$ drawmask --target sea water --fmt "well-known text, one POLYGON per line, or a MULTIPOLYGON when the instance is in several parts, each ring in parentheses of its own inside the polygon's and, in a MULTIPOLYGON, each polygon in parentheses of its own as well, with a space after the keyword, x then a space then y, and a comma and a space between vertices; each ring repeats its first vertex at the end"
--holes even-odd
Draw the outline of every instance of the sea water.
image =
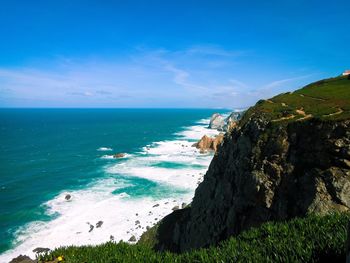
POLYGON ((137 240, 147 228, 152 226, 176 207, 180 207, 191 202, 195 189, 202 179, 212 158, 212 154, 201 154, 191 145, 205 134, 214 136, 218 131, 207 129, 210 116, 216 112, 224 113, 228 110, 196 109, 0 109, 0 262, 7 262, 21 253, 34 257, 32 250, 38 247, 47 247, 51 249, 64 245, 98 244, 114 239, 128 241, 133 235, 137 240), (115 153, 125 153, 123 158, 112 158, 115 153), (71 197, 68 201, 65 197, 68 193, 71 197), (100 227, 96 226, 97 222, 103 223, 100 227))

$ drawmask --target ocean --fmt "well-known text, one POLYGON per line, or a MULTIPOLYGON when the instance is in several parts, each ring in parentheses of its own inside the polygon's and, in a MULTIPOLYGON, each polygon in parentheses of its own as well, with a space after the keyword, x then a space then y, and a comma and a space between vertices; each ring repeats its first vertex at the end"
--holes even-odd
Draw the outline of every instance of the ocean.
POLYGON ((143 232, 172 211, 174 207, 190 203, 195 189, 205 173, 212 158, 212 154, 201 154, 191 145, 205 134, 214 136, 218 131, 207 129, 210 116, 216 112, 228 114, 228 110, 199 109, 0 109, 0 262, 7 262, 21 253, 34 257, 32 250, 38 247, 54 248, 63 245, 101 244, 112 239, 116 241, 122 240, 127 241, 134 235, 137 240, 143 232), (122 158, 112 158, 115 153, 126 153, 122 158), (68 201, 65 197, 68 193, 71 197, 68 201))

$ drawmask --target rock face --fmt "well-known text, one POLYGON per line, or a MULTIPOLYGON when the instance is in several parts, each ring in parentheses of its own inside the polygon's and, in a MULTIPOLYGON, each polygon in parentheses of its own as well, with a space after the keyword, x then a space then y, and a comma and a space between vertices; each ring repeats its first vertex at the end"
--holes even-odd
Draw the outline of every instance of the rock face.
POLYGON ((234 127, 236 126, 238 120, 240 120, 244 112, 242 111, 240 112, 233 112, 226 118, 225 118, 221 115, 217 113, 213 114, 210 121, 209 126, 209 128, 213 129, 217 129, 218 131, 222 131, 226 132, 230 130, 234 127))
POLYGON ((191 206, 184 209, 177 210, 163 219, 158 228, 158 242, 155 246, 156 249, 180 252, 201 247, 207 247, 249 228, 271 220, 284 220, 299 216, 304 216, 310 213, 324 214, 334 211, 349 211, 350 207, 350 120, 334 121, 328 121, 312 119, 281 124, 270 121, 263 113, 252 117, 225 135, 224 142, 213 159, 203 181, 197 189, 191 206))
POLYGON ((193 143, 193 147, 195 147, 200 150, 201 153, 204 153, 208 151, 217 151, 219 145, 222 143, 224 135, 222 134, 220 134, 213 138, 212 138, 205 135, 200 139, 201 140, 194 144, 193 143))
POLYGON ((211 129, 218 129, 216 130, 222 131, 225 124, 225 121, 224 117, 217 113, 213 114, 210 120, 209 127, 211 129))

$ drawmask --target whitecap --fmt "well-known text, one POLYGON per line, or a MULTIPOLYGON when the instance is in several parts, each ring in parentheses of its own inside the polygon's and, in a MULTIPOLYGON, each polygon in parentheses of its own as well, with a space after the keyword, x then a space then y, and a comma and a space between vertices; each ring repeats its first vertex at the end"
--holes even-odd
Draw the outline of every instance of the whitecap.
POLYGON ((96 150, 98 151, 111 151, 114 149, 107 147, 101 147, 96 150))

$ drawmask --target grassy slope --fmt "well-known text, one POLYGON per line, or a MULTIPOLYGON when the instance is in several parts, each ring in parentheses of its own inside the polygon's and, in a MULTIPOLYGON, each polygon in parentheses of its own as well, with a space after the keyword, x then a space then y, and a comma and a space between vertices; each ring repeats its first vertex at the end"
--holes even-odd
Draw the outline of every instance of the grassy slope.
POLYGON ((269 119, 275 122, 287 122, 300 120, 300 121, 311 118, 316 118, 326 120, 341 120, 350 118, 350 79, 342 76, 319 81, 306 86, 303 88, 291 93, 287 93, 278 95, 269 100, 261 100, 253 107, 249 109, 242 119, 243 124, 254 114, 264 113, 269 119))
POLYGON ((66 262, 76 263, 87 262, 91 263, 128 262, 231 262, 345 262, 345 245, 347 236, 346 231, 347 224, 350 218, 350 214, 334 214, 323 217, 311 216, 301 219, 294 219, 288 222, 270 223, 266 223, 257 228, 253 228, 225 241, 218 246, 205 249, 201 249, 179 255, 170 253, 163 253, 155 252, 148 246, 139 244, 135 245, 131 245, 124 243, 114 243, 110 242, 96 246, 66 247, 60 248, 41 258, 41 260, 53 260, 59 256, 63 256, 66 262))

